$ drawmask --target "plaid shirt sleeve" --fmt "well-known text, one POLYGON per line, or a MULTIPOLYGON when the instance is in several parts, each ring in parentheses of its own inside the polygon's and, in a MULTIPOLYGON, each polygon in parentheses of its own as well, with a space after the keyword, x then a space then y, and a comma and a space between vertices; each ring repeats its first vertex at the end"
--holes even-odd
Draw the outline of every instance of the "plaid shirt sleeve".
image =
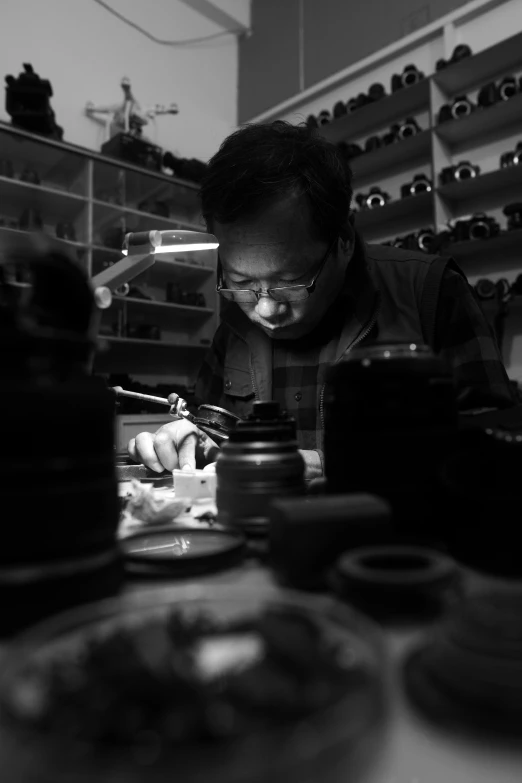
POLYGON ((485 407, 506 408, 518 403, 516 394, 505 369, 495 335, 475 296, 472 288, 466 279, 449 265, 446 269, 442 278, 438 304, 434 349, 445 357, 453 371, 457 386, 459 411, 485 407))

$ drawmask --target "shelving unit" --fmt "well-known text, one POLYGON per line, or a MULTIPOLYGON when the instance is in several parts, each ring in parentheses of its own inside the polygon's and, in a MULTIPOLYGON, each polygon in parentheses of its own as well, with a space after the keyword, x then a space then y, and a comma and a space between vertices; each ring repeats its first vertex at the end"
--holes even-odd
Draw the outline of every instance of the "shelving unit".
MULTIPOLYGON (((0 164, 4 161, 12 165, 14 177, 6 176, 7 167, 3 166, 0 178, 0 231, 18 231, 22 214, 32 210, 37 212, 46 233, 55 238, 58 223, 72 224, 76 240, 58 240, 91 276, 120 259, 122 242, 125 232, 171 229, 205 230, 199 208, 196 184, 146 169, 72 145, 47 139, 0 123, 0 164), (36 175, 40 184, 24 181, 20 177, 36 175)), ((153 267, 131 283, 147 293, 150 299, 133 296, 114 296, 112 305, 103 315, 100 337, 101 350, 97 360, 96 371, 127 373, 135 376, 174 377, 179 384, 192 385, 204 351, 208 349, 217 325, 215 250, 183 255, 166 254, 159 257, 153 267), (205 308, 166 302, 167 283, 178 284, 182 290, 204 294, 205 308), (160 329, 161 340, 145 340, 129 338, 120 330, 126 325, 150 325, 160 329)))
POLYGON ((411 87, 402 89, 321 127, 318 132, 333 143, 348 142, 364 145, 364 136, 382 135, 393 122, 401 122, 409 116, 417 118, 422 131, 414 136, 352 158, 350 162, 354 178, 354 193, 368 193, 370 185, 379 185, 392 199, 380 208, 358 210, 355 223, 367 241, 388 241, 403 234, 430 227, 436 231, 445 230, 449 221, 481 211, 491 214, 501 225, 502 234, 492 240, 465 242, 452 245, 450 253, 458 259, 466 259, 470 282, 476 282, 471 263, 473 257, 498 254, 498 264, 491 260, 491 275, 508 273, 511 280, 522 272, 522 231, 507 231, 502 209, 507 203, 522 202, 522 165, 500 169, 500 155, 515 146, 517 138, 522 141, 522 32, 427 77, 411 87), (521 86, 519 92, 511 98, 487 108, 479 107, 468 116, 438 124, 440 106, 466 94, 474 104, 481 86, 492 81, 498 81, 508 75, 514 75, 521 86), (440 171, 465 159, 481 167, 482 174, 469 180, 440 185, 440 171), (433 182, 433 191, 401 199, 400 186, 411 181, 416 173, 425 173, 433 182))

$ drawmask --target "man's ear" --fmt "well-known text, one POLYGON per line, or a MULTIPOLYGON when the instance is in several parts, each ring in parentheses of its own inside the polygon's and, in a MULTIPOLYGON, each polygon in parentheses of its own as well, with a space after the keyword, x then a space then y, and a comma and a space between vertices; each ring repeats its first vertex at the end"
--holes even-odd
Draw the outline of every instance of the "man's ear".
POLYGON ((343 253, 352 253, 355 241, 355 231, 353 223, 354 221, 354 213, 351 212, 349 216, 348 220, 340 236, 340 245, 343 253))

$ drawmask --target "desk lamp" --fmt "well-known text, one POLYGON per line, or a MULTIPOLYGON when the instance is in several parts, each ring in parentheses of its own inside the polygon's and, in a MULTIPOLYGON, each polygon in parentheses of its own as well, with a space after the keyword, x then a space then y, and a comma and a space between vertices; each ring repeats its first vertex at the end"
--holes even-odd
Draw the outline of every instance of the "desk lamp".
POLYGON ((142 232, 127 233, 124 240, 122 251, 124 257, 92 278, 91 283, 93 288, 96 305, 99 310, 107 309, 112 304, 112 292, 118 288, 136 277, 154 264, 156 255, 162 253, 194 252, 195 251, 217 249, 219 244, 215 236, 207 233, 184 230, 170 230, 160 231, 154 230, 142 232))

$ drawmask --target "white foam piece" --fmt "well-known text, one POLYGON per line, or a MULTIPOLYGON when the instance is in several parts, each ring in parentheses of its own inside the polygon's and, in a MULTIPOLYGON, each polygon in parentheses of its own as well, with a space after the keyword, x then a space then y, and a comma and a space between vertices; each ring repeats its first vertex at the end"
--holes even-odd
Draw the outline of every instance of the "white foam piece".
POLYGON ((190 470, 181 470, 175 469, 173 472, 174 490, 177 497, 186 497, 192 500, 211 498, 215 501, 216 493, 216 474, 211 472, 198 469, 190 470))

